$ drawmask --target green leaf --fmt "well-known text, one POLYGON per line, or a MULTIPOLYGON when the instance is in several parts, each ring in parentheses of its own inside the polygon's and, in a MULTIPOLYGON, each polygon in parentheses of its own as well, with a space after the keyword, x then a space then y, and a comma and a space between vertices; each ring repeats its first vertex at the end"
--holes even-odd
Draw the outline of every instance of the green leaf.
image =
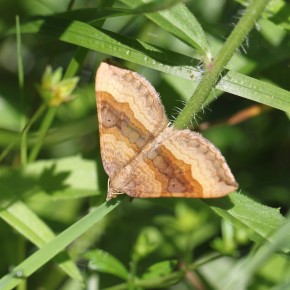
POLYGON ((260 243, 264 240, 272 241, 270 235, 277 229, 284 224, 286 219, 281 215, 279 209, 275 209, 258 203, 242 194, 238 193, 233 193, 228 196, 223 198, 213 200, 209 200, 205 201, 211 208, 214 211, 223 218, 228 220, 235 224, 241 225, 251 230, 252 231, 251 238, 255 241, 260 243))
POLYGON ((128 272, 124 265, 115 257, 109 253, 101 250, 100 249, 96 249, 88 252, 83 256, 89 260, 89 267, 91 270, 95 270, 101 272, 108 273, 119 277, 125 280, 127 280, 128 276, 128 272))
POLYGON ((72 242, 79 237, 96 223, 119 205, 122 197, 116 198, 113 201, 105 203, 100 206, 92 211, 77 222, 61 233, 47 244, 13 269, 13 271, 3 277, 0 281, 0 289, 8 290, 13 288, 22 282, 23 277, 27 278, 42 266, 50 260, 59 253, 72 242), (21 273, 21 277, 19 277, 18 273, 21 273))
POLYGON ((218 83, 215 88, 217 88, 235 95, 237 95, 253 101, 267 105, 271 107, 279 109, 289 113, 290 109, 290 92, 273 85, 266 82, 255 79, 241 74, 233 71, 228 71, 222 79, 218 83))
POLYGON ((160 246, 162 239, 160 232, 155 228, 153 227, 144 227, 138 237, 133 249, 132 258, 133 261, 138 261, 143 258, 147 256, 151 253, 156 250, 158 246, 160 246))
POLYGON ((144 4, 140 4, 143 2, 141 1, 139 1, 140 6, 137 7, 133 9, 134 12, 139 13, 143 13, 141 14, 147 13, 154 12, 162 10, 166 10, 174 6, 180 2, 184 2, 187 0, 154 0, 150 2, 146 1, 143 1, 144 4))
POLYGON ((289 15, 290 11, 290 4, 285 2, 281 0, 280 1, 281 6, 278 6, 278 11, 274 11, 278 13, 275 13, 273 16, 273 13, 269 19, 271 21, 278 25, 279 25, 279 27, 289 31, 290 29, 290 19, 289 15))
POLYGON ((163 276, 173 272, 175 270, 176 270, 178 262, 177 260, 167 260, 165 261, 159 262, 154 264, 150 266, 142 276, 142 280, 144 280, 149 279, 149 280, 157 278, 161 276, 163 276))
POLYGON ((23 170, 1 169, 2 176, 1 180, 0 197, 0 202, 7 201, 6 191, 10 192, 10 202, 14 198, 19 198, 20 194, 23 197, 39 198, 39 195, 45 195, 46 198, 53 200, 81 198, 98 194, 98 181, 95 162, 87 160, 85 160, 78 156, 59 159, 40 161, 35 162, 28 165, 23 170))
MULTIPOLYGON (((54 233, 50 229, 42 220, 23 203, 18 199, 26 197, 39 199, 39 197, 44 195, 51 200, 68 199, 84 197, 91 195, 95 195, 97 190, 96 185, 97 179, 95 162, 84 160, 77 156, 54 160, 38 161, 27 166, 23 170, 1 169, 0 202, 2 209, 0 212, 0 217, 4 220, 27 239, 40 248, 42 247, 55 237, 54 233)), ((57 260, 62 268, 74 279, 82 280, 81 275, 72 261, 70 261, 67 255, 63 254, 57 260)))
MULTIPOLYGON (((165 30, 174 35, 181 40, 188 44, 192 47, 196 48, 203 58, 208 61, 212 58, 211 54, 206 38, 206 36, 201 26, 197 20, 194 16, 188 9, 185 5, 179 4, 167 10, 148 14, 145 15, 152 21, 165 30)), ((137 6, 148 1, 142 0, 121 0, 129 6, 134 8, 137 6)))
MULTIPOLYGON (((21 201, 17 201, 5 208, 0 211, 0 217, 27 239, 40 248, 42 247, 54 238, 55 236, 51 229, 21 201)), ((82 277, 78 269, 74 263, 70 259, 66 253, 63 253, 57 257, 56 260, 61 268, 72 278, 77 280, 82 281, 82 277)))
POLYGON ((107 18, 120 16, 131 15, 135 15, 147 13, 154 12, 167 9, 181 2, 183 2, 186 0, 158 0, 146 3, 139 1, 141 3, 136 3, 140 6, 134 6, 134 9, 128 9, 111 7, 93 8, 85 8, 77 9, 55 14, 52 14, 56 17, 82 21, 87 22, 99 24, 99 20, 107 19, 107 18))
MULTIPOLYGON (((254 253, 237 262, 235 266, 220 280, 221 284, 221 289, 248 289, 249 282, 255 273, 266 263, 269 258, 273 257, 274 253, 284 248, 289 254, 290 230, 290 218, 288 218, 271 236, 269 239, 272 243, 265 243, 254 253)), ((267 219, 269 215, 265 215, 267 223, 267 219)))
MULTIPOLYGON (((22 33, 37 33, 41 35, 49 36, 64 41, 114 56, 168 73, 187 79, 194 81, 199 81, 201 72, 194 66, 192 58, 187 56, 151 45, 147 43, 118 34, 101 29, 97 29, 85 23, 51 17, 44 20, 31 21, 21 26, 22 33)), ((269 84, 232 71, 227 71, 216 86, 217 88, 230 93, 288 112, 290 109, 290 92, 269 84)), ((13 32, 12 29, 9 33, 13 32)))
POLYGON ((184 276, 185 272, 182 270, 175 269, 177 265, 177 261, 173 260, 169 261, 163 261, 155 264, 149 267, 147 271, 149 271, 141 277, 141 279, 136 282, 136 286, 138 285, 139 286, 143 289, 166 289, 170 286, 177 284, 184 276))

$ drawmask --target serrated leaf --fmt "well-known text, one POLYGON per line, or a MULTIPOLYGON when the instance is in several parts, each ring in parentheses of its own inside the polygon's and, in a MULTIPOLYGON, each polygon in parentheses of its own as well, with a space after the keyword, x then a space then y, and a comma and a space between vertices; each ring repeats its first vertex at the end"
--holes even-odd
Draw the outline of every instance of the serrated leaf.
POLYGON ((258 203, 242 194, 238 193, 233 193, 228 196, 220 199, 212 200, 207 200, 206 203, 210 205, 211 209, 221 216, 223 218, 229 220, 234 224, 241 225, 251 230, 252 234, 249 234, 253 240, 257 242, 262 242, 264 239, 269 241, 271 240, 270 235, 277 229, 284 224, 286 220, 280 213, 279 209, 275 209, 258 203))
POLYGON ((115 257, 109 253, 99 249, 97 249, 88 252, 83 256, 89 260, 89 269, 110 274, 117 276, 125 280, 127 280, 128 276, 128 272, 125 266, 115 257))

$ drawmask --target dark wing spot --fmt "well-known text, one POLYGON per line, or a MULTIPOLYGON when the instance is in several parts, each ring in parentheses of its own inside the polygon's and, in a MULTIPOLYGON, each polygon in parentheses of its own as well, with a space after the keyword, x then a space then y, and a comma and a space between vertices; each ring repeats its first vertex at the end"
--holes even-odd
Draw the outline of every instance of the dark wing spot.
POLYGON ((101 114, 102 112, 102 123, 104 127, 109 128, 113 127, 117 124, 118 118, 110 109, 109 107, 105 106, 102 109, 101 114))
POLYGON ((186 189, 187 188, 183 185, 184 184, 177 179, 178 178, 172 178, 174 179, 170 179, 168 186, 168 188, 167 188, 169 192, 176 193, 181 193, 185 191, 186 189))

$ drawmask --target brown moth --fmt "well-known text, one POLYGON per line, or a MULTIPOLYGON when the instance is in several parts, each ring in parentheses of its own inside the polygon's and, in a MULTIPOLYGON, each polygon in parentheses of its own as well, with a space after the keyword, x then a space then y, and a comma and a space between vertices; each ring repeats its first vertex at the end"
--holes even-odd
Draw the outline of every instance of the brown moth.
POLYGON ((149 198, 168 197, 214 198, 223 196, 236 190, 238 186, 232 173, 223 156, 217 148, 199 134, 188 130, 178 130, 169 125, 169 122, 158 94, 150 83, 140 75, 130 70, 121 68, 103 61, 97 72, 95 85, 97 104, 102 161, 106 172, 110 178, 107 200, 124 193, 132 197, 149 198))

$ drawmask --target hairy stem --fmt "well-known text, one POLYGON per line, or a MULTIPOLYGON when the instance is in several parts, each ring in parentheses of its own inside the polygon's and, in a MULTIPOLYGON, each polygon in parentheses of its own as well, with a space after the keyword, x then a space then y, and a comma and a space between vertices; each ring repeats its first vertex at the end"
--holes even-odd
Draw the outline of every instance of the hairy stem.
POLYGON ((211 63, 207 65, 204 75, 195 91, 193 95, 184 108, 181 113, 176 119, 174 123, 174 126, 179 129, 183 129, 187 127, 191 121, 192 117, 201 109, 207 98, 209 93, 215 85, 221 73, 235 52, 243 42, 247 35, 253 27, 270 0, 256 0, 251 2, 236 26, 217 55, 211 63))

